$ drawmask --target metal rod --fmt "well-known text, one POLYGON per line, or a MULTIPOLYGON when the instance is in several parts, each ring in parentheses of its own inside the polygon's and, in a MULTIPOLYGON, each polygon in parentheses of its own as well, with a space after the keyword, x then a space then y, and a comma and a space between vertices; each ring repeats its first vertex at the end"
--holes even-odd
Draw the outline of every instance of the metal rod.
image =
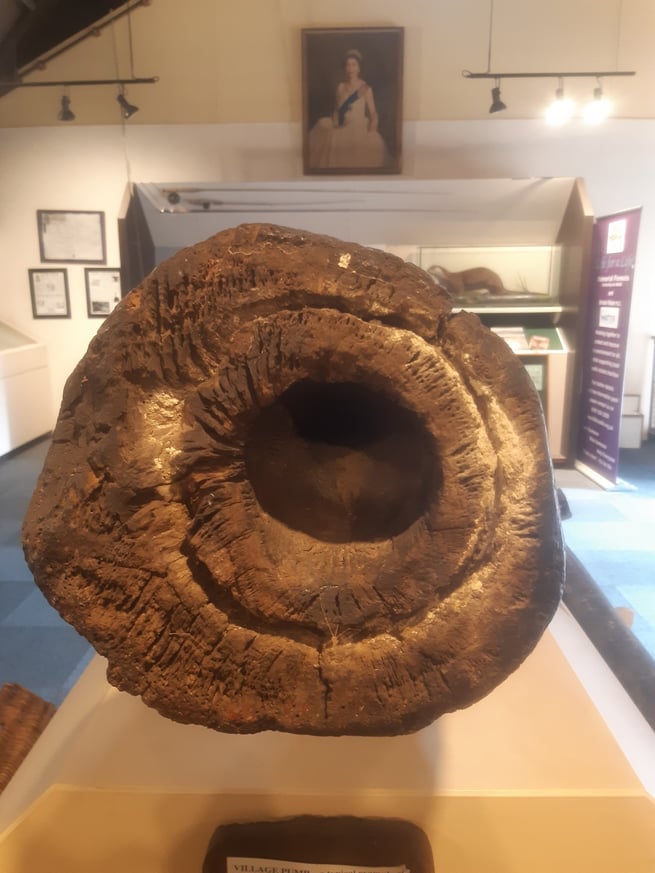
POLYGON ((632 76, 636 75, 636 71, 611 71, 589 72, 538 72, 516 73, 498 73, 488 72, 476 73, 463 69, 462 74, 465 78, 478 79, 496 79, 519 78, 601 78, 623 76, 632 76))
POLYGON ((50 86, 65 87, 115 85, 144 84, 153 84, 159 82, 159 77, 150 77, 146 78, 109 79, 89 80, 64 80, 58 81, 24 82, 20 81, 0 82, 0 88, 7 87, 17 88, 34 87, 46 87, 50 86))
POLYGON ((127 7, 109 14, 105 19, 95 23, 87 28, 69 41, 49 54, 42 57, 20 70, 21 75, 27 75, 36 70, 41 69, 51 61, 96 33, 98 33, 104 28, 115 21, 130 13, 136 7, 150 5, 150 0, 135 0, 135 2, 128 4, 127 7))

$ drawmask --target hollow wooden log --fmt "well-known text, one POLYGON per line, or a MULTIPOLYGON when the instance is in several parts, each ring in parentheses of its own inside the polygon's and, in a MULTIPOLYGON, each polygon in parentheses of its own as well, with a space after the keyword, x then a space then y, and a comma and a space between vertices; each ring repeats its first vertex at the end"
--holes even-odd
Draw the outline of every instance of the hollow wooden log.
POLYGON ((270 729, 321 735, 391 735, 410 732, 485 695, 521 663, 539 639, 559 601, 563 577, 563 548, 540 401, 523 367, 507 346, 469 313, 452 314, 449 296, 421 270, 382 252, 303 232, 267 225, 244 225, 174 255, 125 298, 105 322, 67 383, 53 442, 25 520, 24 545, 28 563, 47 598, 109 661, 108 679, 173 719, 237 733, 270 729))

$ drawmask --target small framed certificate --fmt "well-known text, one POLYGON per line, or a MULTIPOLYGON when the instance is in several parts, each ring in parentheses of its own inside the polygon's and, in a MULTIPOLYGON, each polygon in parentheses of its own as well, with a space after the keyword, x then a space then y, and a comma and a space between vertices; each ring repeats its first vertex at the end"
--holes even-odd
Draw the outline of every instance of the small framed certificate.
POLYGON ((88 316, 94 318, 103 318, 109 315, 121 298, 121 283, 120 268, 85 268, 85 278, 88 316))
POLYGON ((89 211, 37 210, 40 256, 42 262, 75 262, 105 264, 106 260, 105 229, 105 212, 89 211))
POLYGON ((71 318, 67 271, 63 269, 56 269, 29 269, 29 274, 33 318, 71 318))

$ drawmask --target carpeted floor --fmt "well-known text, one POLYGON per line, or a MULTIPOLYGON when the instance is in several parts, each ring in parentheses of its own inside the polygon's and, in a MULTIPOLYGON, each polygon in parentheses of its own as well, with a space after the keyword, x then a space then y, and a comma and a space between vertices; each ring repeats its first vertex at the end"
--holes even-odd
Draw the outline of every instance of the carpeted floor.
POLYGON ((626 485, 621 490, 605 491, 578 472, 569 470, 556 470, 556 480, 565 493, 572 515, 562 523, 567 544, 644 647, 655 657, 655 440, 647 440, 640 449, 621 450, 619 477, 626 485))
POLYGON ((44 439, 0 459, 0 608, 0 686, 8 682, 20 684, 44 699, 59 705, 94 653, 91 647, 72 627, 63 621, 37 588, 23 557, 20 535, 22 521, 49 445, 49 439, 44 439))

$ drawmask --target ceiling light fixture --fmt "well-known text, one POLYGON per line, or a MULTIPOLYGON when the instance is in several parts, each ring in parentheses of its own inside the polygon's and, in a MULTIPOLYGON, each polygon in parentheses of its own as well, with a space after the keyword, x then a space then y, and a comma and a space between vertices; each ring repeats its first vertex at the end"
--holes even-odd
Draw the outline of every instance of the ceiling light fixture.
MULTIPOLYGON (((77 80, 55 81, 23 82, 19 80, 12 82, 0 82, 0 90, 5 86, 17 88, 62 87, 66 89, 70 87, 98 86, 111 85, 120 87, 120 92, 117 98, 122 110, 122 115, 126 119, 138 111, 138 107, 128 102, 125 97, 125 86, 129 84, 153 84, 159 81, 159 77, 139 78, 134 77, 127 79, 117 79, 77 80)), ((62 121, 71 121, 76 118, 70 108, 70 98, 64 94, 61 103, 61 109, 57 118, 62 121)))
POLYGON ((496 79, 495 84, 491 91, 492 99, 492 103, 489 109, 490 114, 505 110, 507 108, 505 103, 501 100, 500 79, 496 79))
POLYGON ((75 120, 75 115, 70 108, 70 99, 65 93, 61 98, 61 107, 57 117, 59 121, 68 122, 75 120))
MULTIPOLYGON (((556 94, 561 92, 560 96, 565 103, 566 99, 563 95, 563 80, 571 78, 595 78, 599 83, 602 78, 636 76, 636 71, 618 71, 544 72, 503 72, 499 73, 489 72, 472 72, 468 70, 462 70, 462 77, 469 79, 494 79, 496 84, 492 91, 492 106, 489 111, 498 111, 506 106, 500 100, 499 84, 501 79, 553 78, 558 80, 559 84, 556 94), (494 109, 497 96, 501 105, 498 109, 494 109)), ((594 101, 601 105, 603 96, 600 84, 594 91, 594 101)), ((601 117, 600 105, 594 109, 601 117)), ((609 109, 609 101, 603 107, 609 109)), ((560 106, 560 111, 564 108, 560 106)))
MULTIPOLYGON (((13 72, 12 78, 0 82, 0 97, 14 89, 21 88, 61 87, 65 88, 58 117, 60 121, 71 121, 75 119, 67 93, 68 87, 101 86, 108 85, 119 86, 119 95, 117 99, 120 104, 123 118, 129 119, 139 108, 128 102, 125 95, 126 85, 139 84, 156 84, 160 77, 135 77, 131 22, 131 11, 139 6, 148 6, 152 0, 127 0, 121 9, 110 14, 101 21, 94 24, 82 32, 73 40, 58 48, 49 55, 40 57, 30 66, 13 72), (79 43, 91 37, 98 37, 106 26, 112 25, 112 33, 115 37, 114 21, 126 15, 128 23, 130 72, 130 77, 120 77, 116 62, 116 77, 105 79, 90 79, 25 81, 24 77, 37 70, 41 71, 47 68, 49 62, 79 43)), ((114 42, 114 49, 116 54, 116 47, 114 42)))
POLYGON ((611 109, 611 102, 604 96, 600 80, 598 80, 597 85, 594 89, 592 100, 585 105, 582 112, 582 116, 585 123, 590 124, 596 124, 606 120, 610 113, 611 109))
POLYGON ((560 126, 568 122, 573 116, 575 109, 575 105, 572 99, 565 97, 564 92, 563 83, 560 78, 555 94, 555 99, 545 111, 546 122, 552 126, 560 126))
POLYGON ((118 97, 116 98, 121 108, 121 113, 124 119, 128 119, 140 109, 136 105, 130 104, 126 98, 125 86, 121 85, 118 97))
MULTIPOLYGON (((555 103, 546 111, 547 118, 550 124, 561 124, 570 118, 572 111, 572 102, 564 98, 563 78, 585 78, 592 77, 597 80, 597 87, 594 91, 593 107, 589 106, 583 115, 587 121, 587 114, 590 121, 598 121, 607 116, 609 105, 603 98, 600 82, 600 78, 634 76, 636 71, 622 71, 618 70, 586 72, 515 72, 501 73, 492 71, 492 58, 494 27, 494 0, 489 0, 489 13, 487 59, 487 70, 483 72, 462 71, 462 76, 471 79, 494 79, 494 86, 491 91, 492 103, 488 113, 496 113, 507 108, 500 95, 500 84, 502 79, 554 78, 558 80, 555 103)), ((619 47, 617 38, 617 61, 619 47)))

